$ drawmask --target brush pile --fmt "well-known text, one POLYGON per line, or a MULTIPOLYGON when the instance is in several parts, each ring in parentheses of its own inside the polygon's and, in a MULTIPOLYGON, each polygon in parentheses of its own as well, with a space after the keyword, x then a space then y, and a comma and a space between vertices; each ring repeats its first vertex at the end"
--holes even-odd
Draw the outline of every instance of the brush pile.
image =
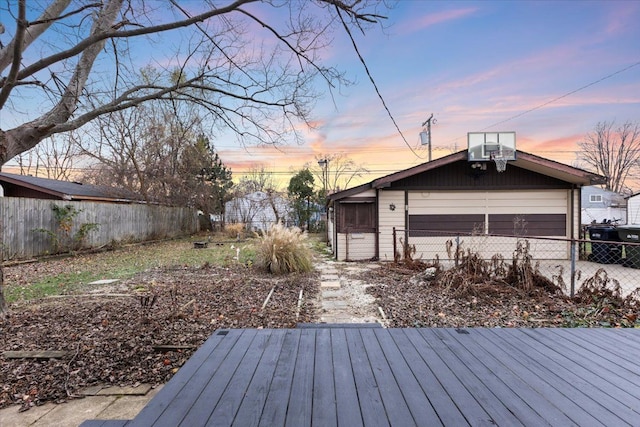
POLYGON ((550 279, 542 274, 530 255, 528 241, 520 238, 511 260, 507 261, 499 254, 486 259, 476 252, 454 248, 451 242, 447 246, 450 259, 446 263, 436 259, 433 263, 427 264, 409 257, 397 262, 383 266, 384 272, 368 273, 368 277, 361 278, 373 285, 367 291, 377 298, 377 303, 386 314, 390 327, 573 327, 577 326, 598 327, 640 327, 640 289, 623 298, 618 282, 606 276, 606 271, 600 270, 581 287, 574 298, 568 297, 561 275, 550 279))

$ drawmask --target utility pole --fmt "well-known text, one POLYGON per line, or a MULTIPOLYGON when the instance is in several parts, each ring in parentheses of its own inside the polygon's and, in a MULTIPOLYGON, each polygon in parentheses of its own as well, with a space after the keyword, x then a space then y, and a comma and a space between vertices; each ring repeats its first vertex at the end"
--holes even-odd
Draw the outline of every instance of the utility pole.
POLYGON ((424 145, 428 145, 428 161, 432 161, 432 152, 431 129, 431 125, 436 123, 433 112, 426 121, 422 123, 423 130, 420 134, 421 144, 424 145))

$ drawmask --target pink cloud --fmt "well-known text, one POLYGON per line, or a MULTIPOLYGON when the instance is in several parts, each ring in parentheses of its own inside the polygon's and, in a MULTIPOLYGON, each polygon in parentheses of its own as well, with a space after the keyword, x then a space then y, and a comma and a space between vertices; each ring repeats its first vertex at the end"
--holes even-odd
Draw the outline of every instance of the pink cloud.
POLYGON ((409 21, 404 24, 400 32, 406 34, 418 31, 431 26, 465 17, 476 12, 478 8, 467 8, 465 9, 460 9, 448 10, 436 13, 420 16, 409 21))

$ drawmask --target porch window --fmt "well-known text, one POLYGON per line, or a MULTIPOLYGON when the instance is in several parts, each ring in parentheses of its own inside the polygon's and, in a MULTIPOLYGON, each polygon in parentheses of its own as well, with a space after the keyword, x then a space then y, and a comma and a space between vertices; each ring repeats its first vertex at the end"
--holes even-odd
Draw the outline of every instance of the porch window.
POLYGON ((349 233, 358 232, 375 232, 376 228, 375 219, 375 204, 369 202, 367 203, 344 203, 340 205, 341 218, 339 230, 337 231, 342 233, 349 232, 349 233))

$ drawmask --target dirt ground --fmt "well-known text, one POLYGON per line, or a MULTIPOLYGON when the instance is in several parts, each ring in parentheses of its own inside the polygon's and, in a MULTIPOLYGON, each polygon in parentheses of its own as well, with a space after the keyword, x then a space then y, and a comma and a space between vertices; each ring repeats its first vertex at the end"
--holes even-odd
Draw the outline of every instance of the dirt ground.
MULTIPOLYGON (((217 328, 292 328, 299 322, 315 321, 315 308, 312 302, 317 291, 317 279, 314 274, 282 276, 272 276, 258 270, 239 265, 232 268, 205 267, 201 268, 178 268, 150 271, 118 284, 94 288, 88 293, 49 298, 12 305, 9 320, 0 321, 0 340, 2 351, 62 350, 68 352, 62 359, 1 359, 0 376, 0 408, 12 405, 22 405, 23 409, 49 401, 59 402, 78 397, 84 388, 94 385, 133 385, 141 383, 159 384, 165 382, 217 328), (303 293, 305 303, 297 310, 300 289, 303 293), (163 349, 158 346, 172 346, 174 349, 163 349), (264 303, 273 288, 272 296, 264 303)), ((6 281, 11 282, 14 275, 26 280, 28 266, 5 268, 6 281)), ((37 268, 47 268, 45 262, 37 268)))
MULTIPOLYGON (((24 410, 47 401, 61 402, 79 397, 84 388, 94 385, 133 385, 143 383, 158 384, 166 382, 217 328, 293 328, 298 323, 319 322, 319 272, 301 275, 272 276, 256 268, 239 264, 228 268, 206 265, 202 267, 179 267, 151 270, 116 284, 84 288, 82 292, 12 304, 10 318, 0 321, 0 342, 2 351, 64 350, 67 355, 57 359, 15 359, 0 357, 0 408, 18 404, 24 410), (297 309, 301 289, 304 303, 297 309)), ((469 259, 458 271, 444 270, 418 263, 402 264, 383 263, 377 268, 354 268, 357 264, 342 266, 340 275, 359 284, 373 298, 372 309, 384 313, 386 327, 640 327, 640 302, 637 291, 624 299, 607 275, 597 274, 572 300, 551 284, 531 276, 519 276, 503 266, 494 271, 469 259)), ((21 265, 5 268, 6 283, 30 283, 32 275, 45 276, 65 268, 64 262, 21 265)))

